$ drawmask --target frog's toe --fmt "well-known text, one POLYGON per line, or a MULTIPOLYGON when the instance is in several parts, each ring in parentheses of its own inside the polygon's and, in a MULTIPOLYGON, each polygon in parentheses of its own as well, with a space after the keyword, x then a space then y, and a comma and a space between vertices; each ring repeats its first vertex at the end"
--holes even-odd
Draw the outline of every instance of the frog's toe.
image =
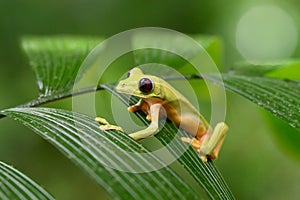
POLYGON ((127 108, 129 112, 135 112, 141 109, 141 106, 133 105, 134 106, 130 106, 127 108))
POLYGON ((105 124, 107 125, 102 125, 98 127, 102 130, 117 130, 123 132, 124 132, 122 128, 118 126, 107 124, 109 125, 105 124))
POLYGON ((200 152, 200 157, 203 162, 206 163, 207 161, 208 160, 206 155, 201 155, 201 154, 200 152))
POLYGON ((188 137, 181 137, 181 139, 183 142, 191 144, 192 143, 192 139, 188 137))
POLYGON ((200 150, 201 142, 195 138, 183 137, 181 137, 181 139, 183 142, 191 144, 194 149, 198 152, 200 152, 200 150))
POLYGON ((151 121, 151 116, 148 114, 146 117, 147 120, 150 121, 151 121))
POLYGON ((135 106, 131 106, 126 109, 130 112, 135 112, 135 106))
MULTIPOLYGON (((208 158, 207 160, 207 155, 201 153, 200 150, 201 142, 195 138, 183 137, 181 137, 181 139, 183 142, 191 144, 192 147, 198 152, 200 157, 203 162, 207 162, 208 158)), ((209 155, 209 158, 213 160, 215 160, 212 158, 214 157, 209 155)))
POLYGON ((110 130, 110 129, 109 125, 101 125, 98 127, 102 130, 110 130))
POLYGON ((106 119, 99 117, 97 117, 96 116, 95 121, 103 124, 108 125, 109 123, 106 119))

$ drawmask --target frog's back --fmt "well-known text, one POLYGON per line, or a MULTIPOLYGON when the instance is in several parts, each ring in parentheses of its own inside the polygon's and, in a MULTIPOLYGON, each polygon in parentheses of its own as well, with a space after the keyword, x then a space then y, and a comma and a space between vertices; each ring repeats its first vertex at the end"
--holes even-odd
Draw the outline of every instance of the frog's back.
POLYGON ((163 86, 161 90, 163 98, 163 100, 167 103, 171 105, 180 113, 190 113, 200 117, 200 114, 198 110, 191 104, 189 100, 178 91, 165 81, 161 79, 161 83, 163 86))

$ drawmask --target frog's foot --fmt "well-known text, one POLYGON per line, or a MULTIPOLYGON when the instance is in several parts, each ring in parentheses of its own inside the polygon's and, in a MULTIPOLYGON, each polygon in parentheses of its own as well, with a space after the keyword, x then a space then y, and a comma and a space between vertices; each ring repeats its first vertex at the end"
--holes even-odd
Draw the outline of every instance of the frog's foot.
POLYGON ((141 109, 141 106, 133 105, 134 106, 130 106, 127 108, 129 112, 135 112, 141 109))
POLYGON ((96 122, 100 122, 100 123, 108 125, 109 123, 105 118, 97 117, 95 119, 96 122))
POLYGON ((201 158, 203 162, 207 162, 207 155, 201 153, 200 150, 200 149, 202 142, 195 138, 183 137, 181 137, 181 139, 183 142, 191 144, 194 149, 200 154, 200 158, 201 158))
POLYGON ((200 141, 195 138, 183 137, 181 137, 181 139, 183 142, 191 144, 194 149, 198 152, 200 151, 200 147, 201 145, 200 141))
POLYGON ((100 125, 99 128, 102 130, 117 130, 123 132, 124 132, 122 128, 118 126, 109 124, 109 122, 105 119, 100 117, 96 117, 95 120, 96 121, 101 123, 104 125, 100 125))
POLYGON ((123 132, 125 131, 120 127, 115 125, 109 125, 111 124, 107 125, 101 125, 98 127, 102 130, 117 130, 123 132))
POLYGON ((151 121, 151 117, 149 113, 146 117, 147 120, 150 121, 151 121))

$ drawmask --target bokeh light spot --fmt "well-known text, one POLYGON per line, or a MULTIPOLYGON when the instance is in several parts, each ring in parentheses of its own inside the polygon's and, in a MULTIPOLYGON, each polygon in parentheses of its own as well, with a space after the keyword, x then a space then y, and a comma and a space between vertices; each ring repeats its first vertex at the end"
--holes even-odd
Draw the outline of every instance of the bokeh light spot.
POLYGON ((293 53, 297 45, 298 37, 298 32, 293 19, 288 13, 281 8, 274 5, 270 5, 266 6, 257 6, 250 9, 241 17, 237 25, 236 30, 236 46, 241 55, 247 60, 251 62, 260 61, 279 59, 284 59, 290 57, 293 53))

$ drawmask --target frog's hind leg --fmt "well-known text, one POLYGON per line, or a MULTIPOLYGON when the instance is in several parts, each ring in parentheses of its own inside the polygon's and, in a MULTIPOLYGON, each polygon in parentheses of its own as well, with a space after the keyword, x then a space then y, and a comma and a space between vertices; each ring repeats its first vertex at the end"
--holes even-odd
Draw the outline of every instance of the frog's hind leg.
POLYGON ((211 159, 213 160, 217 159, 219 151, 221 147, 228 129, 228 126, 224 123, 222 122, 217 124, 213 132, 210 136, 206 137, 202 144, 200 148, 200 155, 203 161, 203 159, 207 156, 211 159))
POLYGON ((196 138, 196 139, 200 140, 205 134, 206 133, 206 129, 199 119, 189 114, 185 114, 180 117, 180 120, 175 118, 176 119, 171 119, 177 126, 196 138))
MULTIPOLYGON (((200 151, 201 144, 202 144, 205 137, 206 129, 203 124, 198 121, 200 120, 192 115, 187 114, 181 116, 180 121, 179 127, 187 132, 193 136, 195 136, 193 138, 185 137, 181 137, 181 139, 183 142, 191 144, 191 145, 197 152, 201 152, 200 151)), ((175 121, 174 119, 171 121, 175 121)))

